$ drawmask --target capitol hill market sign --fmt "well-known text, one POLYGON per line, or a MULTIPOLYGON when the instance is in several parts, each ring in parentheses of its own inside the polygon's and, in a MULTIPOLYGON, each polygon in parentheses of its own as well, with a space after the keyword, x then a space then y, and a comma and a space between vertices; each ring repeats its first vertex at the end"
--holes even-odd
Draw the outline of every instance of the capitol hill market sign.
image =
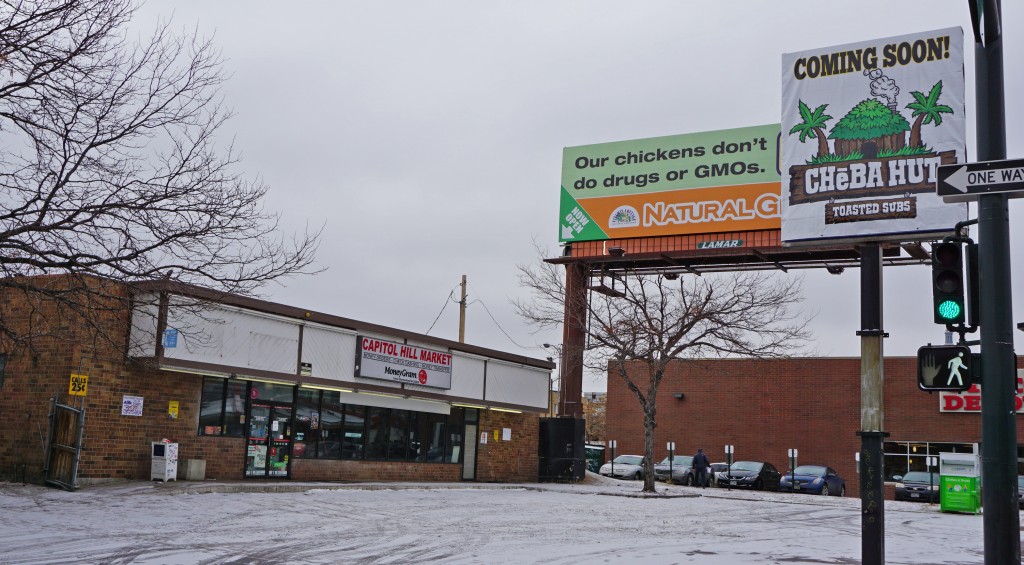
POLYGON ((447 352, 359 335, 357 339, 358 348, 356 360, 355 376, 444 389, 451 389, 452 363, 452 355, 447 352))
POLYGON ((584 241, 653 236, 704 234, 780 228, 780 183, 778 146, 779 124, 769 125, 564 148, 562 167, 559 236, 561 242, 584 241))

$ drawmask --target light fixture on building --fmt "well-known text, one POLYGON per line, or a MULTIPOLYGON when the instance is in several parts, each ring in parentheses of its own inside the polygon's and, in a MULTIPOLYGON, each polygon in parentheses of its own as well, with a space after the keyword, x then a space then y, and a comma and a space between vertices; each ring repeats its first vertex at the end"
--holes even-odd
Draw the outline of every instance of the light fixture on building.
POLYGON ((674 398, 678 400, 683 400, 685 397, 685 393, 679 392, 673 394, 674 398))
POLYGON ((844 267, 838 266, 826 266, 826 269, 829 274, 836 275, 840 275, 845 271, 844 267))
POLYGON ((609 247, 608 250, 609 255, 616 257, 622 257, 624 254, 624 248, 617 246, 609 247))

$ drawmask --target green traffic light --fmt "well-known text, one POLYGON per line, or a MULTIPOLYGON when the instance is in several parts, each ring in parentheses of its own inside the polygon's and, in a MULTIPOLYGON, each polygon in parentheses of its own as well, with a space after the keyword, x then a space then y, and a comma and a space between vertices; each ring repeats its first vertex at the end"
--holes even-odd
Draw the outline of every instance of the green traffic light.
POLYGON ((962 307, 958 302, 951 300, 945 300, 938 305, 937 310, 940 317, 946 320, 955 320, 961 315, 962 307))

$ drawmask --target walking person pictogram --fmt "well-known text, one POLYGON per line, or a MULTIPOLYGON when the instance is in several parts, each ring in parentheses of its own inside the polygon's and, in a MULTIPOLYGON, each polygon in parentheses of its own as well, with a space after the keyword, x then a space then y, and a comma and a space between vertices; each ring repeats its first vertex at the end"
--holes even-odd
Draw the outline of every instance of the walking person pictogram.
POLYGON ((967 368, 963 360, 963 352, 959 352, 957 357, 952 358, 948 361, 947 366, 950 370, 946 385, 951 385, 955 376, 958 386, 963 386, 963 380, 959 370, 967 368))

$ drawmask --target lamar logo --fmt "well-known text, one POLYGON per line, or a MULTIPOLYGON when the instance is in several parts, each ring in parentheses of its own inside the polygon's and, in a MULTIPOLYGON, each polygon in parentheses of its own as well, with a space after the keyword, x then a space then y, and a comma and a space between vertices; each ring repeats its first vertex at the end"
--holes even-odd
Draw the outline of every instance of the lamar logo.
POLYGON ((702 241, 697 244, 697 249, 710 249, 733 248, 739 247, 743 245, 743 240, 722 240, 720 241, 702 241))

